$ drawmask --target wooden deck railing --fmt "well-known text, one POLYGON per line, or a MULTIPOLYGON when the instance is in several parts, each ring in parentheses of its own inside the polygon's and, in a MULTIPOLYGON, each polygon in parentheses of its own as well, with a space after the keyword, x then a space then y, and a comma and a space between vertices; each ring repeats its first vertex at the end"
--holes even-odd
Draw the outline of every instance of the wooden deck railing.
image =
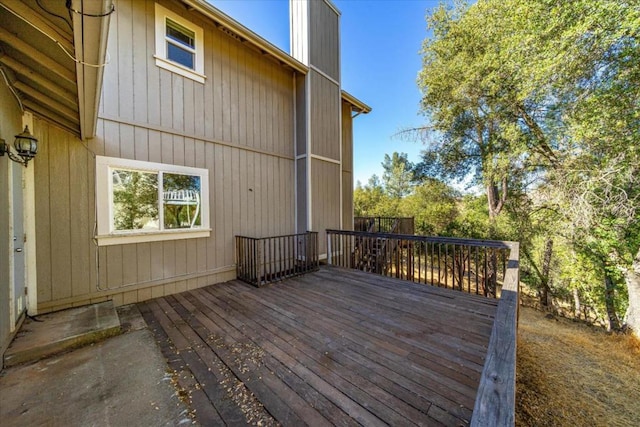
POLYGON ((347 268, 352 268, 396 278, 493 297, 497 297, 500 285, 503 281, 510 247, 502 242, 382 233, 357 232, 338 230, 327 230, 328 248, 328 263, 347 268))
POLYGON ((354 217, 354 231, 381 233, 414 234, 415 230, 413 217, 354 217))
POLYGON ((503 242, 510 247, 508 262, 495 317, 486 357, 473 411, 471 423, 471 427, 494 426, 514 426, 515 422, 516 353, 518 312, 519 306, 519 242, 503 242))
POLYGON ((513 426, 515 421, 515 378, 517 319, 519 295, 519 242, 509 242, 463 239, 333 230, 327 230, 327 259, 329 264, 347 268, 353 268, 411 281, 449 288, 470 293, 499 298, 492 331, 471 422, 471 426, 513 426))
POLYGON ((290 277, 315 271, 319 268, 318 247, 318 232, 308 232, 306 233, 260 238, 241 236, 236 236, 236 272, 239 279, 256 286, 261 286, 290 277))

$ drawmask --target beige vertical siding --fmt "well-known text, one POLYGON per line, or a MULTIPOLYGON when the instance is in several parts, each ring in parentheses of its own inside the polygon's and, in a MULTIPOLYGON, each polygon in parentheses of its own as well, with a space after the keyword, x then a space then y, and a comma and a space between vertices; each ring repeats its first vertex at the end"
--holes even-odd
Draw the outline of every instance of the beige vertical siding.
POLYGON ((307 105, 306 86, 307 76, 295 76, 295 115, 296 127, 295 125, 296 133, 296 155, 300 155, 307 154, 307 105))
POLYGON ((342 101, 342 160, 341 164, 342 168, 342 202, 343 210, 342 215, 343 219, 342 228, 348 230, 353 229, 353 137, 353 123, 351 107, 348 103, 342 101))
MULTIPOLYGON (((9 278, 10 258, 14 254, 9 252, 10 239, 13 237, 10 233, 9 195, 13 189, 9 187, 9 175, 11 171, 11 162, 6 155, 0 158, 0 360, 6 348, 9 344, 11 327, 14 320, 10 318, 10 287, 9 278)), ((0 83, 0 139, 4 139, 6 143, 12 146, 15 135, 21 132, 21 114, 13 95, 4 83, 0 83)), ((33 161, 29 167, 33 167, 33 161)))
POLYGON ((328 75, 335 80, 340 81, 340 75, 339 52, 340 48, 339 31, 339 17, 333 9, 324 1, 310 1, 309 4, 311 19, 310 25, 311 29, 310 34, 310 63, 328 75))
POLYGON ((291 26, 290 30, 291 40, 291 52, 292 56, 307 66, 309 61, 309 48, 308 44, 309 24, 309 12, 308 3, 303 1, 294 1, 289 4, 290 10, 291 26))
MULTIPOLYGON (((5 156, 0 158, 0 359, 9 343, 11 323, 10 314, 10 303, 9 262, 10 253, 9 248, 10 239, 9 220, 9 194, 10 190, 8 179, 10 171, 9 164, 10 160, 5 156)), ((0 138, 7 140, 8 136, 3 126, 0 130, 0 138)), ((1 95, 6 96, 4 92, 9 92, 2 90, 1 95)), ((2 119, 2 124, 7 123, 2 119)))
POLYGON ((171 293, 185 285, 197 286, 234 277, 234 235, 239 234, 258 236, 289 233, 294 231, 294 181, 293 160, 200 140, 178 136, 99 119, 98 136, 86 146, 70 134, 44 122, 37 122, 41 144, 36 171, 36 212, 39 308, 46 311, 109 297, 122 304, 125 293, 132 300, 171 293), (117 155, 126 152, 137 160, 151 160, 174 164, 207 168, 210 172, 210 220, 213 231, 210 238, 96 247, 93 242, 95 215, 95 162, 92 154, 117 155), (202 283, 195 280, 203 277, 208 279, 202 283))
POLYGON ((311 188, 312 194, 312 225, 313 231, 319 231, 319 246, 320 254, 326 253, 326 229, 339 229, 341 213, 340 210, 340 166, 341 165, 316 159, 312 159, 311 166, 312 174, 311 178, 312 182, 311 188))
POLYGON ((100 116, 140 125, 147 124, 210 140, 216 140, 287 156, 293 155, 293 71, 284 67, 222 32, 199 14, 189 12, 178 3, 163 1, 158 3, 204 29, 205 68, 206 82, 202 84, 157 67, 154 60, 155 46, 154 7, 152 1, 118 0, 116 4, 117 13, 112 16, 108 46, 111 60, 105 70, 100 116))
POLYGON ((335 83, 311 69, 308 78, 310 78, 311 106, 310 118, 311 134, 311 152, 314 154, 336 160, 340 160, 340 89, 335 83))
POLYGON ((294 73, 242 44, 176 3, 161 0, 163 5, 205 29, 205 85, 156 67, 153 57, 155 47, 153 2, 118 0, 111 24, 108 49, 112 60, 105 68, 104 84, 96 138, 83 142, 54 126, 39 121, 41 146, 35 171, 39 310, 46 311, 108 299, 120 304, 142 300, 234 278, 234 235, 264 236, 295 232, 294 73), (209 188, 211 236, 207 238, 98 247, 93 243, 95 220, 95 154, 131 159, 205 168, 209 170, 209 188))
POLYGON ((301 158, 296 161, 297 168, 296 175, 296 191, 297 195, 296 199, 297 207, 296 211, 297 219, 297 232, 299 233, 309 231, 309 227, 307 215, 308 209, 307 207, 308 203, 308 192, 307 159, 305 158, 301 158))

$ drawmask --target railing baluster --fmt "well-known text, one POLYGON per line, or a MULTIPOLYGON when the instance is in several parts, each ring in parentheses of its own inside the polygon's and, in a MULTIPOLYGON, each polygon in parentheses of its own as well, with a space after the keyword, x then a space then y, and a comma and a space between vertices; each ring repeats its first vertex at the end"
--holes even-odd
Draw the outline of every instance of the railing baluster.
POLYGON ((259 286, 317 269, 319 265, 317 250, 317 232, 304 233, 262 238, 253 238, 242 236, 236 236, 236 265, 237 277, 249 283, 259 286))
MULTIPOLYGON (((464 292, 496 296, 496 286, 504 280, 508 250, 502 242, 382 233, 328 230, 327 234, 329 262, 339 266, 357 269, 390 277, 452 289, 464 292)), ((388 222, 382 217, 377 225, 384 227, 388 222)))
POLYGON ((467 258, 468 264, 468 274, 467 292, 470 293, 471 293, 471 246, 469 246, 468 249, 468 260, 467 258))

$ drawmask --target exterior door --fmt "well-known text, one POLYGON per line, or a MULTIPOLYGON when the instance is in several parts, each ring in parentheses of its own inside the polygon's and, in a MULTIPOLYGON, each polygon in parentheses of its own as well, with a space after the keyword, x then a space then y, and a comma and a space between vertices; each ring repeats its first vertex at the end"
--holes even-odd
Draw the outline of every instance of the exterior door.
POLYGON ((25 271, 26 265, 25 261, 24 240, 25 240, 24 225, 23 176, 23 171, 24 167, 18 164, 12 164, 12 184, 13 192, 12 196, 13 246, 13 303, 13 320, 14 326, 26 308, 25 287, 25 271))

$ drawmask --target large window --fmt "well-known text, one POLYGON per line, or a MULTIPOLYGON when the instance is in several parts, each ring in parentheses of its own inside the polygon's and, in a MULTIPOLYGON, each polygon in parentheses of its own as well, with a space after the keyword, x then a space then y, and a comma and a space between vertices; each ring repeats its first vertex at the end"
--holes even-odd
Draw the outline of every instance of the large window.
POLYGON ((205 82, 204 67, 203 30, 175 13, 157 4, 155 8, 156 52, 155 57, 157 66, 192 79, 201 83, 205 82))
POLYGON ((99 245, 105 245, 209 236, 208 170, 204 169, 97 156, 96 163, 98 234, 97 239, 99 245))

